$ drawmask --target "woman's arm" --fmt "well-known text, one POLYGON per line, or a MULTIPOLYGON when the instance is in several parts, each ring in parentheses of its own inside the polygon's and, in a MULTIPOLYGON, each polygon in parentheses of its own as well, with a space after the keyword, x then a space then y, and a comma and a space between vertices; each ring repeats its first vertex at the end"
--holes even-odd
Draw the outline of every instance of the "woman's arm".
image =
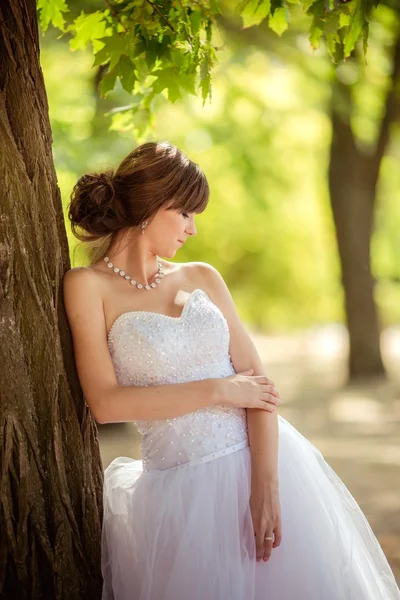
MULTIPOLYGON (((204 281, 205 289, 211 299, 220 309, 228 323, 230 334, 230 355, 233 366, 237 373, 253 368, 253 375, 267 376, 257 351, 245 327, 241 321, 229 290, 222 277, 216 269, 206 263, 196 262, 195 265, 204 281)), ((266 479, 276 480, 278 475, 278 424, 276 411, 270 413, 257 409, 247 409, 249 433, 253 463, 253 471, 266 479)))
MULTIPOLYGON (((265 528, 265 532, 269 537, 272 531, 266 531, 271 526, 264 523, 266 510, 260 506, 264 497, 269 495, 275 497, 269 503, 273 504, 275 508, 267 509, 267 512, 276 512, 276 499, 278 487, 278 420, 276 411, 270 413, 257 409, 247 409, 247 416, 250 446, 252 461, 252 492, 255 498, 253 510, 253 521, 257 520, 255 527, 261 537, 265 528)), ((257 351, 238 314, 230 292, 222 277, 216 269, 210 265, 198 262, 194 264, 203 279, 205 289, 214 303, 218 306, 228 322, 230 333, 230 354, 232 363, 236 372, 240 372, 250 368, 254 370, 253 375, 267 375, 257 351)), ((277 547, 280 542, 280 520, 278 515, 273 516, 276 526, 274 530, 275 538, 274 542, 264 545, 264 539, 257 540, 257 557, 261 556, 261 548, 263 544, 264 558, 270 554, 270 547, 277 547)))

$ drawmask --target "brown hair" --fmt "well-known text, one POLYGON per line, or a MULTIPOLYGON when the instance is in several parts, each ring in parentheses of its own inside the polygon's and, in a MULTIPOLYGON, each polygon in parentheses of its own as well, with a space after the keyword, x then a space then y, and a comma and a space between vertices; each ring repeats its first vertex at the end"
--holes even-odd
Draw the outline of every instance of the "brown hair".
POLYGON ((77 181, 71 194, 71 201, 68 207, 68 216, 74 236, 91 247, 91 257, 92 263, 99 259, 107 250, 115 233, 123 228, 139 226, 144 220, 150 220, 161 207, 169 204, 166 209, 200 213, 205 210, 209 197, 209 188, 207 180, 199 166, 188 158, 178 148, 167 142, 148 142, 137 147, 121 162, 116 171, 109 169, 101 173, 92 173, 84 175, 77 181))

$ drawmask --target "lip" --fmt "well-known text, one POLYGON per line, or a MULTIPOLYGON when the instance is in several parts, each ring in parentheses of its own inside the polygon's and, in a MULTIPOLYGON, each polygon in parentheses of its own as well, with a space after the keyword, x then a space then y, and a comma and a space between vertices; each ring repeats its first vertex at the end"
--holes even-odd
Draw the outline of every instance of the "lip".
POLYGON ((181 243, 183 246, 184 242, 183 241, 178 239, 177 241, 181 243))

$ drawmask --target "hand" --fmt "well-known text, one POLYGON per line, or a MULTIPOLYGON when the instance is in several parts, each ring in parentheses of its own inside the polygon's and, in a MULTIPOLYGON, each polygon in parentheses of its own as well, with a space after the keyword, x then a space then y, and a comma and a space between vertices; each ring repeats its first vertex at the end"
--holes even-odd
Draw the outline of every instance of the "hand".
POLYGON ((279 498, 279 486, 277 481, 263 481, 262 478, 256 478, 252 481, 250 501, 250 508, 252 516, 256 547, 256 558, 258 562, 262 559, 267 562, 271 554, 272 550, 280 545, 282 536, 281 529, 281 512, 279 498), (273 538, 269 540, 265 540, 266 537, 273 538))
POLYGON ((249 370, 216 380, 220 388, 218 396, 218 403, 244 408, 257 408, 273 412, 280 403, 280 396, 272 381, 265 376, 250 376, 254 369, 249 370))

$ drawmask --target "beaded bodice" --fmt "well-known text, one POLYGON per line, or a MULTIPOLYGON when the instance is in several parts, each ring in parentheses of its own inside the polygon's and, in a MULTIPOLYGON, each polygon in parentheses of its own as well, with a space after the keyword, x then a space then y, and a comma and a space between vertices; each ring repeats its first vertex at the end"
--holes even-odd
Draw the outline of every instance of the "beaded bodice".
MULTIPOLYGON (((147 311, 132 311, 124 313, 115 320, 108 334, 108 344, 118 383, 124 386, 143 386, 179 383, 210 378, 226 377, 235 373, 229 354, 229 330, 227 321, 220 310, 211 300, 205 291, 198 288, 189 294, 179 318, 147 311)), ((246 409, 217 405, 180 416, 161 420, 135 421, 142 436, 142 458, 144 470, 186 467, 208 461, 233 452, 248 445, 246 409)))

